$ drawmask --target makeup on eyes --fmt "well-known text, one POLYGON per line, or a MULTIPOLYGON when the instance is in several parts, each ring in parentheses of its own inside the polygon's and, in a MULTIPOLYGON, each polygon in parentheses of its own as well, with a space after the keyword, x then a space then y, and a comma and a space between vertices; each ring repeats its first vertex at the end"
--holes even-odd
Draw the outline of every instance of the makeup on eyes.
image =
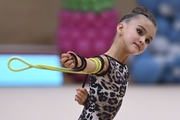
MULTIPOLYGON (((142 25, 138 25, 138 27, 142 28, 147 34, 147 31, 142 25)), ((151 42, 153 38, 150 36, 149 37, 151 42)))

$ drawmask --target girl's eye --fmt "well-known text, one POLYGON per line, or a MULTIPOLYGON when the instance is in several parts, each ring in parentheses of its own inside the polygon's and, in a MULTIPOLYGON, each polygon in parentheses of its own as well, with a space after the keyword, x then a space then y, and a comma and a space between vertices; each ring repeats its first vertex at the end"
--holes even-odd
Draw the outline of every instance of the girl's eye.
POLYGON ((149 39, 145 39, 146 44, 149 44, 150 42, 150 40, 149 39))
POLYGON ((141 36, 143 35, 143 33, 141 29, 137 29, 137 33, 141 36))

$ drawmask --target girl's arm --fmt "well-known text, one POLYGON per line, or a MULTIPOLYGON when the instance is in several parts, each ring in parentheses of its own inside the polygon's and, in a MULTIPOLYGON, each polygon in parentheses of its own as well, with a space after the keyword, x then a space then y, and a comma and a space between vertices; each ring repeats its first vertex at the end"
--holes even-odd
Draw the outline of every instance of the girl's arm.
MULTIPOLYGON (((97 65, 101 65, 99 63, 100 62, 94 62, 92 59, 88 59, 81 56, 77 55, 74 53, 70 51, 66 53, 63 53, 61 56, 61 61, 60 59, 61 64, 68 68, 72 68, 72 69, 76 68, 80 68, 85 67, 82 70, 82 71, 87 72, 92 72, 97 69, 97 65)), ((96 73, 104 71, 104 69, 108 69, 107 68, 107 65, 105 61, 107 61, 103 59, 104 64, 103 65, 101 64, 102 66, 103 70, 102 68, 101 70, 96 73)), ((100 63, 103 63, 102 62, 101 60, 100 63)))

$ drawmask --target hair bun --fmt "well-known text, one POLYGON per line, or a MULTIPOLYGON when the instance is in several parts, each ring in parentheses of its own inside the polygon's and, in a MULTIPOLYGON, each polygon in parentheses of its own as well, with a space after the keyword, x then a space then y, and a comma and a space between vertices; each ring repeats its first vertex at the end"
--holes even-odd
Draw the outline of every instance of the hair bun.
POLYGON ((140 14, 144 14, 148 12, 148 10, 146 8, 142 6, 139 6, 137 7, 132 10, 132 13, 140 14))

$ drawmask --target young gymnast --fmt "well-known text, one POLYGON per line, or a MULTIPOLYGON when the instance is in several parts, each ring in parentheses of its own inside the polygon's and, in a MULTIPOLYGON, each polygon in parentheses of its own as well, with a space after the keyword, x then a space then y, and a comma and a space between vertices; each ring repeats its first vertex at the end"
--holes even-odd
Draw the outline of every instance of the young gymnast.
POLYGON ((86 72, 91 73, 89 83, 89 92, 84 88, 77 88, 76 91, 77 93, 75 99, 79 104, 84 106, 83 110, 78 120, 113 120, 120 108, 127 88, 129 74, 127 65, 125 64, 127 59, 129 55, 137 55, 142 53, 147 48, 149 43, 152 41, 156 34, 157 28, 156 22, 152 14, 144 7, 138 6, 133 9, 132 12, 126 15, 121 19, 116 28, 117 32, 114 38, 114 41, 109 50, 105 53, 99 56, 96 56, 92 58, 85 58, 70 51, 61 55, 61 62, 65 67, 74 69, 78 71, 82 71, 86 72))

